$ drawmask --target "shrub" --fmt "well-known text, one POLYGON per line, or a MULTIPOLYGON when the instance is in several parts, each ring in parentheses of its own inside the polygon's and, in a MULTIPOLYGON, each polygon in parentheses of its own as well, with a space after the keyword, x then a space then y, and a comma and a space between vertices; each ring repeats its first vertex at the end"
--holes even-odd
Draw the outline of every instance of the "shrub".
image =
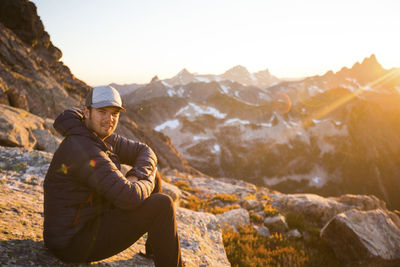
POLYGON ((279 213, 279 211, 275 208, 273 207, 269 204, 264 204, 264 209, 265 215, 266 217, 278 215, 279 213))
POLYGON ((236 195, 226 194, 217 194, 213 196, 212 200, 221 200, 221 201, 230 203, 238 201, 238 199, 236 195))
POLYGON ((302 248, 291 243, 280 234, 275 234, 268 237, 264 237, 260 235, 254 230, 252 226, 248 226, 239 228, 239 232, 235 232, 231 229, 227 229, 223 231, 223 240, 227 256, 232 266, 303 266, 307 259, 305 252, 302 248))
POLYGON ((251 195, 247 195, 242 198, 245 200, 256 200, 256 195, 254 194, 249 194, 251 195))
POLYGON ((251 221, 256 224, 260 224, 263 223, 264 219, 264 217, 263 216, 252 211, 249 213, 250 219, 251 221))
POLYGON ((216 206, 214 207, 208 207, 204 210, 206 211, 215 214, 221 214, 231 210, 240 208, 240 205, 236 204, 234 205, 230 205, 223 207, 216 206))
POLYGON ((294 212, 290 212, 286 214, 286 221, 290 229, 298 229, 299 231, 303 231, 305 228, 305 220, 304 215, 299 213, 294 212))
POLYGON ((187 191, 193 193, 197 193, 199 190, 192 187, 191 187, 187 181, 176 181, 174 184, 179 188, 182 190, 187 191))
POLYGON ((192 210, 196 211, 201 210, 202 210, 206 207, 207 201, 203 201, 201 200, 197 197, 193 195, 190 195, 187 200, 187 201, 182 204, 182 207, 192 210))

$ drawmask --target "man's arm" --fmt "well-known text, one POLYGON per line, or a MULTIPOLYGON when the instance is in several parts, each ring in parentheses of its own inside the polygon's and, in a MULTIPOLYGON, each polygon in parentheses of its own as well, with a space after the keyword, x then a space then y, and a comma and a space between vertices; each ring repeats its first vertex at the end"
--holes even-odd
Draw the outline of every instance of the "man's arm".
POLYGON ((154 187, 154 182, 155 172, 150 173, 147 179, 134 182, 128 181, 111 160, 106 153, 97 147, 91 146, 84 144, 82 146, 83 137, 78 137, 81 145, 73 146, 79 150, 74 152, 75 156, 73 161, 77 162, 71 170, 71 175, 76 178, 82 183, 86 184, 97 193, 105 198, 118 208, 125 209, 133 209, 140 205, 147 197, 149 197, 154 187))
POLYGON ((115 140, 114 141, 115 152, 118 156, 122 164, 126 164, 132 166, 132 169, 125 176, 135 176, 140 180, 145 179, 154 171, 157 165, 157 158, 154 152, 150 147, 143 143, 133 141, 126 138, 118 135, 114 135, 115 140))

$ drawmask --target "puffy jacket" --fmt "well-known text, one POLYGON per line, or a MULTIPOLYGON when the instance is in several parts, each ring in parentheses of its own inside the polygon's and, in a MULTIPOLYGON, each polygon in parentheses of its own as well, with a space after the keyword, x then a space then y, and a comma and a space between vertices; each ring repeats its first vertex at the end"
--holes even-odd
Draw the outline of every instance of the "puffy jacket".
POLYGON ((128 209, 135 209, 150 195, 154 187, 154 180, 148 178, 155 168, 157 163, 157 159, 153 151, 145 144, 133 141, 113 133, 104 142, 86 127, 83 121, 83 112, 76 108, 66 110, 58 116, 54 123, 54 128, 65 137, 53 157, 44 181, 44 228, 43 235, 46 246, 51 249, 59 249, 67 246, 72 237, 85 226, 88 222, 92 221, 108 209, 113 208, 128 209), (136 176, 139 180, 135 182, 129 182, 120 171, 120 164, 126 164, 134 167, 126 174, 136 176))

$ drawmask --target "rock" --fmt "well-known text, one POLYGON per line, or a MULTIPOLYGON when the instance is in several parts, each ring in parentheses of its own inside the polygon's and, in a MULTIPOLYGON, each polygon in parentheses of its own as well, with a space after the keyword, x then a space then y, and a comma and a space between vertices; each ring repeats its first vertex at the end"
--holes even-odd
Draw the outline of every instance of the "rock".
POLYGON ((220 214, 216 215, 217 218, 222 228, 231 227, 235 228, 236 229, 241 226, 246 226, 250 224, 250 219, 248 211, 244 209, 240 208, 241 209, 237 209, 231 210, 222 214, 220 214))
POLYGON ((8 99, 11 106, 15 107, 29 111, 29 105, 27 99, 26 92, 23 90, 19 90, 13 86, 10 86, 8 91, 7 92, 8 99))
POLYGON ((340 213, 355 208, 363 210, 366 210, 378 208, 386 208, 385 203, 374 196, 364 196, 346 195, 336 198, 333 197, 329 198, 325 198, 315 194, 286 194, 276 193, 270 195, 273 200, 273 206, 285 212, 294 212, 303 214, 307 218, 313 221, 321 227, 325 225, 331 218, 340 213))
POLYGON ((24 109, 40 116, 53 118, 65 109, 69 107, 81 104, 90 87, 83 82, 75 78, 67 67, 58 61, 61 56, 61 51, 52 45, 49 34, 44 31, 44 27, 39 17, 36 12, 36 8, 34 4, 25 0, 5 0, 0 2, 0 53, 2 57, 0 64, 0 75, 4 83, 8 88, 7 93, 10 105, 24 109))
POLYGON ((4 82, 2 78, 0 76, 0 104, 10 105, 8 104, 10 104, 8 99, 7 90, 8 92, 8 87, 4 82))
POLYGON ((284 216, 280 214, 277 215, 272 217, 266 217, 264 220, 264 225, 266 225, 272 232, 276 232, 283 233, 287 231, 288 230, 288 226, 286 222, 286 220, 284 216))
POLYGON ((43 119, 24 110, 0 104, 0 127, 1 131, 0 136, 0 144, 11 146, 17 146, 54 152, 60 143, 61 139, 52 135, 50 131, 45 128, 43 119))
POLYGON ((364 195, 357 195, 347 194, 339 197, 335 197, 331 198, 343 204, 345 204, 352 207, 356 207, 359 209, 364 210, 385 209, 386 209, 386 203, 382 200, 378 199, 376 196, 372 195, 368 196, 364 195))
POLYGON ((270 236, 270 232, 268 228, 266 226, 254 225, 253 224, 253 228, 256 230, 259 235, 264 236, 270 236))
MULTIPOLYGON (((42 237, 43 223, 43 181, 52 157, 51 153, 16 147, 0 147, 0 230, 0 238, 1 242, 0 251, 0 266, 25 266, 29 265, 36 266, 71 266, 60 261, 50 254, 44 246, 42 237)), ((230 266, 224 248, 222 240, 222 232, 216 217, 210 213, 197 212, 181 208, 176 208, 176 215, 183 260, 188 267, 207 266, 230 266)), ((153 261, 142 257, 138 253, 145 250, 144 246, 146 238, 142 237, 133 245, 124 251, 112 257, 95 263, 98 266, 154 266, 153 261)), ((77 266, 87 266, 85 265, 73 265, 77 266)))
POLYGON ((241 201, 241 206, 246 209, 249 210, 253 210, 259 207, 260 205, 260 203, 258 201, 254 200, 245 199, 241 201))
POLYGON ((183 178, 178 176, 168 175, 168 178, 172 181, 184 181, 189 183, 190 187, 194 188, 199 190, 199 196, 203 196, 207 195, 208 197, 213 196, 217 194, 228 194, 232 195, 234 194, 242 197, 245 196, 250 195, 255 193, 257 189, 256 186, 242 181, 231 181, 234 179, 216 179, 209 177, 200 177, 196 176, 189 179, 183 178))
POLYGON ((202 212, 196 212, 182 208, 177 208, 176 212, 178 228, 182 252, 182 256, 184 261, 187 266, 231 266, 226 256, 226 255, 222 240, 222 232, 217 219, 214 215, 202 212))
POLYGON ((395 266, 395 264, 400 264, 400 230, 395 224, 386 211, 380 209, 368 211, 360 211, 352 209, 339 214, 329 221, 321 231, 321 236, 332 248, 338 258, 348 263, 353 264, 357 263, 372 266, 395 266))
POLYGON ((180 189, 174 185, 168 183, 164 181, 162 183, 162 188, 163 192, 171 197, 175 203, 179 203, 179 202, 181 198, 182 193, 180 189))
POLYGON ((287 236, 289 238, 301 238, 302 236, 300 232, 296 229, 293 229, 289 231, 284 235, 287 236))

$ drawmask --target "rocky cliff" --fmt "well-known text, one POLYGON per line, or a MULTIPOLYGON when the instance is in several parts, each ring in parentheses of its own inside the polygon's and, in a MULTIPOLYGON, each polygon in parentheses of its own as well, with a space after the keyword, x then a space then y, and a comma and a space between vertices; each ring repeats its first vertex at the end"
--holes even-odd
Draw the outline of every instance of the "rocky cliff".
MULTIPOLYGON (((51 43, 49 34, 45 30, 43 25, 36 11, 36 6, 27 0, 5 0, 0 2, 0 103, 28 111, 29 113, 6 107, 2 107, 2 129, 4 133, 0 139, 0 144, 6 145, 31 147, 53 152, 55 148, 53 140, 48 145, 45 140, 37 141, 46 131, 52 129, 51 122, 64 109, 75 106, 82 106, 87 93, 91 88, 82 81, 76 78, 60 59, 62 55, 61 50, 57 48, 51 43), (21 138, 17 140, 9 140, 10 132, 16 131, 21 138), (42 120, 47 123, 38 122, 35 126, 29 122, 31 118, 36 121, 42 120), (18 124, 18 115, 26 117, 18 124), (12 118, 7 116, 12 114, 12 118), (42 131, 39 135, 37 131, 42 131)), ((130 138, 147 143, 157 152, 160 160, 160 166, 166 168, 173 168, 188 172, 197 173, 195 169, 191 168, 186 161, 175 148, 169 138, 161 133, 157 132, 145 125, 137 125, 132 118, 122 115, 117 132, 121 133, 130 138)))

